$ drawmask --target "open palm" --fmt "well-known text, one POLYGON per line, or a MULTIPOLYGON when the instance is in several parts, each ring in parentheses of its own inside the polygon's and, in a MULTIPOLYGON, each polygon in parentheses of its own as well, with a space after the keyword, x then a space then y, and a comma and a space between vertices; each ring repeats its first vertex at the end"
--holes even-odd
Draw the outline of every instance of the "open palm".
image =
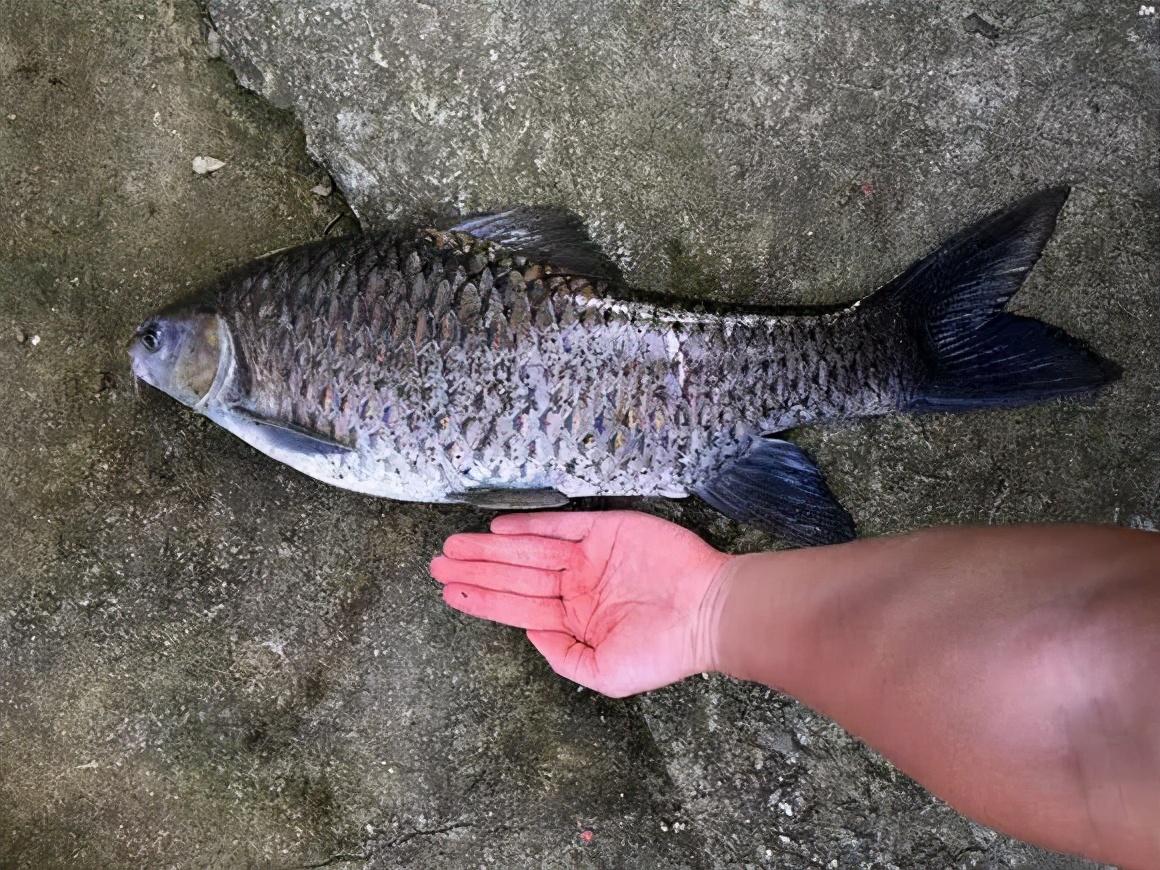
POLYGON ((526 629, 530 640, 558 674, 614 698, 656 688, 711 667, 711 639, 716 579, 728 558, 685 529, 649 515, 626 511, 608 512, 556 512, 499 516, 491 523, 491 533, 452 535, 444 544, 444 553, 431 563, 431 574, 444 586, 443 597, 450 606, 471 615, 526 629))

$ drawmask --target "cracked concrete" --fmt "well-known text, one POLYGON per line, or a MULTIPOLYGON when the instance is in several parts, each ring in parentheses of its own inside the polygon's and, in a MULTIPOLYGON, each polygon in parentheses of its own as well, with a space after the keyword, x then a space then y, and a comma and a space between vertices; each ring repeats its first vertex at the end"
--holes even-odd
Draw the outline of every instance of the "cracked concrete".
MULTIPOLYGON (((133 394, 123 344, 142 313, 253 255, 320 235, 334 217, 354 226, 341 196, 311 193, 329 170, 363 223, 519 200, 558 203, 580 210, 637 283, 651 289, 771 303, 832 302, 868 291, 970 219, 1033 188, 1069 179, 1076 187, 1057 234, 1017 304, 1083 337, 1125 366, 1125 379, 1094 402, 952 418, 897 418, 801 434, 869 535, 936 523, 1084 519, 1154 528, 1160 517, 1158 312, 1160 24, 1135 4, 871 3, 550 3, 210 2, 210 44, 232 61, 249 94, 207 49, 201 10, 190 0, 8 0, 0 24, 0 362, 6 374, 0 461, 0 864, 7 866, 454 866, 1089 867, 1085 862, 1046 854, 961 819, 832 724, 771 691, 710 677, 623 702, 599 698, 556 679, 516 633, 447 613, 424 569, 446 535, 487 521, 469 509, 388 503, 327 488, 274 464, 155 393, 133 394), (226 161, 211 175, 192 172, 197 155, 226 161)), ((751 550, 771 543, 690 504, 643 505, 694 527, 718 546, 751 550)))

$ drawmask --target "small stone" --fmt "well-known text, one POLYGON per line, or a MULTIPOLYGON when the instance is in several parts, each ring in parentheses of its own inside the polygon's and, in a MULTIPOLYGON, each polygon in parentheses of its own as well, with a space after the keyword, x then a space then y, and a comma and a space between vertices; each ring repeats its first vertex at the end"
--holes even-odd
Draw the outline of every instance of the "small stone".
POLYGON ((225 166, 225 162, 216 158, 198 155, 192 160, 192 168, 195 173, 199 175, 206 175, 217 171, 225 166))
POLYGON ((28 338, 27 334, 21 329, 17 328, 15 334, 16 341, 21 344, 26 342, 28 338))
POLYGON ((7 120, 11 121, 15 121, 17 117, 16 114, 8 114, 7 116, 7 120))
POLYGON ((973 12, 963 18, 963 26, 965 31, 969 33, 980 35, 989 40, 993 40, 999 37, 1001 33, 1000 29, 995 25, 977 13, 973 12))
POLYGON ((221 44, 221 39, 217 30, 211 27, 208 30, 206 37, 206 52, 208 57, 212 59, 218 59, 222 57, 221 44))
POLYGON ((333 183, 331 178, 328 175, 323 181, 311 188, 310 192, 315 195, 321 197, 329 197, 333 190, 333 183))

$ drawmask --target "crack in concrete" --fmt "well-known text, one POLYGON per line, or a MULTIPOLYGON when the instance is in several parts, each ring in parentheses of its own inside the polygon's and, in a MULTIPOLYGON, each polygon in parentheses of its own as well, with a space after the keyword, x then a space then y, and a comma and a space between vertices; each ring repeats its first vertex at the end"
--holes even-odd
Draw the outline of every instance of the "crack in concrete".
POLYGON ((384 849, 390 849, 419 837, 436 836, 448 833, 457 830, 467 828, 474 828, 476 824, 469 822, 461 822, 446 825, 442 827, 429 829, 416 829, 401 835, 382 844, 384 849))
POLYGON ((320 868, 328 867, 338 863, 363 861, 362 862, 368 861, 370 856, 366 855, 357 855, 341 853, 333 856, 320 862, 308 864, 290 865, 284 870, 316 870, 320 868))

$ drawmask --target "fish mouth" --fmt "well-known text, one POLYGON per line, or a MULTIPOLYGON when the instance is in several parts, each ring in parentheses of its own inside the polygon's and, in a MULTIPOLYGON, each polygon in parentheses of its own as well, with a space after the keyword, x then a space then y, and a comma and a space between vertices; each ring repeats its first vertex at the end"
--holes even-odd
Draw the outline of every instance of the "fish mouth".
POLYGON ((130 362, 130 372, 135 398, 140 399, 142 395, 142 385, 149 386, 153 386, 140 365, 140 359, 139 355, 133 352, 134 344, 137 340, 139 329, 130 340, 127 345, 130 362))
POLYGON ((139 362, 139 356, 133 353, 133 342, 135 339, 130 341, 128 346, 130 362, 130 370, 134 378, 144 378, 138 368, 139 362))
POLYGON ((136 358, 130 355, 130 372, 134 395, 136 399, 140 399, 142 394, 141 388, 142 384, 148 385, 148 381, 137 371, 137 363, 136 358))

